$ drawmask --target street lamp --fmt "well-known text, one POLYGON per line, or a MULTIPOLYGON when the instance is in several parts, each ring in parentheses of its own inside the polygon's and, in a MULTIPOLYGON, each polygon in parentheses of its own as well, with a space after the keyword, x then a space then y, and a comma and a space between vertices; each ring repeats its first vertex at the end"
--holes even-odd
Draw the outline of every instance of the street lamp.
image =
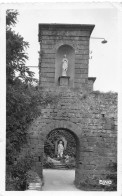
POLYGON ((102 39, 101 43, 103 44, 107 43, 107 40, 105 38, 95 37, 91 37, 91 39, 102 39))
MULTIPOLYGON (((89 37, 92 39, 101 39, 102 41, 101 42, 102 44, 106 44, 108 42, 105 38, 97 37, 89 37)), ((92 59, 92 56, 90 56, 89 59, 92 59)), ((93 51, 90 51, 90 55, 92 52, 93 51)))

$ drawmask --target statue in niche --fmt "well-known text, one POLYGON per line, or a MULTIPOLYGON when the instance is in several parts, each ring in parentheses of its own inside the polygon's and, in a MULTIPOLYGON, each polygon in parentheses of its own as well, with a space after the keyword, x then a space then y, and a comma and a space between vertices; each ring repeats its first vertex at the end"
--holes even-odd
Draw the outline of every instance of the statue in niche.
POLYGON ((58 158, 62 158, 63 157, 64 147, 62 140, 60 140, 58 146, 58 158))
POLYGON ((66 58, 66 54, 65 54, 63 59, 62 62, 62 76, 67 76, 68 64, 68 59, 66 58))

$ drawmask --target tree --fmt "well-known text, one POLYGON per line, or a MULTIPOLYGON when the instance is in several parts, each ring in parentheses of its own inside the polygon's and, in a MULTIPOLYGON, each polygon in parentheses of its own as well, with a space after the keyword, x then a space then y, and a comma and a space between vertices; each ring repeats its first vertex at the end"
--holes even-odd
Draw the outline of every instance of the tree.
MULTIPOLYGON (((24 41, 24 38, 20 35, 15 33, 11 28, 16 24, 17 20, 18 12, 15 10, 7 10, 6 17, 6 76, 7 80, 6 109, 6 163, 6 182, 7 190, 13 189, 14 191, 13 184, 10 189, 11 183, 11 178, 15 185, 17 184, 14 180, 14 173, 16 173, 15 165, 14 164, 20 152, 22 146, 26 143, 27 133, 27 128, 30 122, 38 112, 36 105, 36 102, 32 101, 35 94, 34 92, 30 90, 26 84, 35 80, 33 77, 34 73, 30 71, 26 64, 26 60, 28 60, 28 56, 26 50, 29 46, 28 42, 24 41)), ((21 174, 21 170, 25 171, 26 168, 22 168, 18 170, 20 186, 22 182, 23 174, 21 174)))
POLYGON ((23 37, 14 31, 13 32, 12 27, 16 25, 17 21, 18 12, 15 10, 7 10, 6 15, 6 69, 7 83, 14 83, 15 79, 17 78, 21 78, 22 80, 22 81, 26 82, 34 80, 33 75, 34 77, 34 73, 30 71, 28 67, 26 65, 25 67, 26 61, 27 59, 28 61, 28 56, 26 52, 24 51, 29 47, 29 43, 25 41, 23 37))

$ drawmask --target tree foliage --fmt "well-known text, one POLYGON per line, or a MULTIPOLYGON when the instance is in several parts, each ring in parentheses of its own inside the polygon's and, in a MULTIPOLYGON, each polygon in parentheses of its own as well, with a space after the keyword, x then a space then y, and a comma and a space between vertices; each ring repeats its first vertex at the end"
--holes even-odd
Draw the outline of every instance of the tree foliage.
POLYGON ((7 10, 6 15, 6 70, 7 82, 9 83, 13 83, 16 77, 20 78, 24 81, 28 81, 26 80, 32 81, 32 76, 34 76, 34 73, 30 71, 28 67, 26 65, 25 67, 26 61, 27 59, 28 61, 28 56, 26 52, 26 50, 29 46, 29 43, 25 41, 24 42, 24 38, 13 30, 12 31, 12 27, 16 25, 17 21, 18 12, 15 10, 7 10))
POLYGON ((12 10, 7 10, 6 13, 6 26, 9 30, 10 26, 14 26, 16 24, 17 20, 17 15, 19 14, 17 10, 14 10, 10 9, 12 10))
MULTIPOLYGON (((15 10, 7 10, 6 15, 6 75, 7 81, 6 104, 6 159, 6 186, 10 185, 12 181, 13 183, 12 187, 7 187, 7 191, 9 188, 14 190, 13 186, 21 189, 19 185, 19 182, 21 186, 23 172, 18 169, 16 173, 16 168, 14 164, 15 163, 20 152, 21 148, 27 141, 27 129, 29 124, 38 113, 37 105, 34 101, 34 97, 36 97, 36 89, 32 86, 31 82, 36 80, 34 78, 34 73, 30 71, 26 64, 26 60, 28 60, 28 56, 26 50, 29 46, 28 42, 24 41, 24 38, 13 30, 12 28, 16 25, 17 21, 18 12, 15 10), (15 173, 20 174, 17 181, 18 185, 16 186, 16 180, 13 175, 15 173), (30 88, 28 88, 28 81, 30 84, 30 88)), ((23 167, 18 167, 25 172, 27 168, 23 163, 23 167)), ((42 98, 40 95, 40 99, 42 98)))

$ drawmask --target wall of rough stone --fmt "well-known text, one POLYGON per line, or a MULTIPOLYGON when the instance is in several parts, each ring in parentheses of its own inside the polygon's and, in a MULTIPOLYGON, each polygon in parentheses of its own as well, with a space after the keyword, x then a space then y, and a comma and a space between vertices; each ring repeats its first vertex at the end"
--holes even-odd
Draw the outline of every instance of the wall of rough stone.
POLYGON ((90 184, 94 187, 95 185, 99 187, 99 180, 105 180, 107 175, 111 173, 109 169, 109 165, 113 162, 117 162, 117 94, 107 93, 109 94, 102 94, 92 92, 85 101, 84 105, 88 108, 89 113, 91 113, 91 118, 88 118, 88 119, 87 123, 85 120, 85 124, 83 128, 85 137, 85 141, 81 144, 82 146, 80 151, 81 155, 81 159, 83 160, 83 164, 80 166, 79 170, 76 170, 78 178, 76 180, 80 187, 86 183, 90 184), (84 178, 83 175, 81 178, 81 174, 84 174, 84 178), (85 147, 87 149, 84 149, 84 145, 85 147))
POLYGON ((93 92, 89 94, 82 94, 65 87, 59 87, 55 90, 50 88, 44 90, 46 93, 46 90, 51 93, 53 93, 57 96, 57 100, 54 104, 49 104, 45 107, 41 108, 41 115, 33 122, 28 131, 29 135, 28 142, 29 140, 31 150, 35 152, 35 170, 42 172, 43 153, 44 143, 46 139, 47 134, 51 131, 57 129, 64 129, 73 133, 76 139, 77 143, 76 167, 75 182, 76 186, 82 189, 85 189, 84 184, 89 184, 91 190, 96 186, 95 190, 100 189, 99 184, 99 180, 106 179, 106 175, 110 173, 108 168, 110 163, 117 161, 117 93, 105 93, 93 92))

